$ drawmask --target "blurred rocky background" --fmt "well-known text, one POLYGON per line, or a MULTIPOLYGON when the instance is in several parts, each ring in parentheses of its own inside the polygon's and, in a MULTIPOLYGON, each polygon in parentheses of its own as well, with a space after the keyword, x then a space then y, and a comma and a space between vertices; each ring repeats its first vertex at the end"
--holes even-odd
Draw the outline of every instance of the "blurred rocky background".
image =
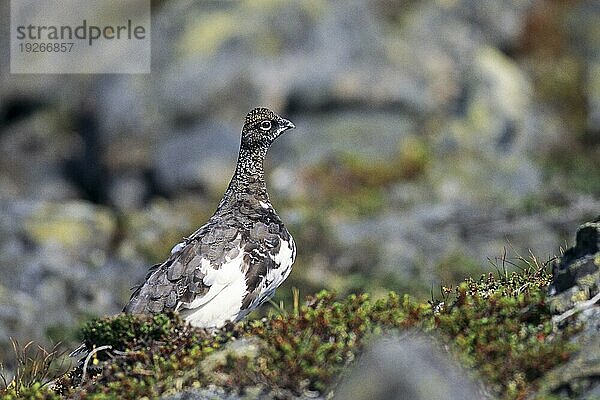
MULTIPOLYGON (((279 290, 274 301, 290 301, 293 286, 304 296, 324 287, 343 293, 366 290, 376 295, 390 289, 425 298, 462 278, 503 268, 503 253, 551 259, 570 243, 577 225, 597 215, 600 207, 600 10, 598 1, 520 0, 357 0, 157 1, 153 1, 152 74, 146 75, 9 75, 8 24, 1 25, 0 92, 0 361, 7 358, 11 338, 72 343, 79 323, 91 317, 119 312, 129 296, 129 288, 144 278, 148 266, 165 258, 173 244, 202 224, 212 214, 233 171, 243 117, 250 108, 264 104, 293 121, 298 127, 275 143, 266 162, 272 201, 298 242, 298 259, 290 278, 279 290)), ((8 2, 1 3, 2 15, 8 15, 8 2)))

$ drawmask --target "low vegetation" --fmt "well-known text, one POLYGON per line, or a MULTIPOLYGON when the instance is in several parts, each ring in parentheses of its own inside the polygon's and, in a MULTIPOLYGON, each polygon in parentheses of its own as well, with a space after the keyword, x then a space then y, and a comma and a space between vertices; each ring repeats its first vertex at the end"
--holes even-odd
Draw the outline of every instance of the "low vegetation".
POLYGON ((51 399, 65 396, 94 399, 154 397, 179 391, 183 388, 214 385, 227 390, 254 393, 274 392, 285 398, 308 391, 327 393, 335 389, 336 378, 351 363, 366 343, 382 334, 411 329, 433 334, 446 343, 461 363, 468 367, 501 399, 522 399, 535 393, 541 377, 550 369, 567 360, 575 349, 568 339, 570 332, 554 330, 545 295, 550 276, 543 267, 530 264, 517 272, 509 273, 501 271, 476 279, 468 279, 456 287, 442 289, 441 298, 427 302, 417 302, 407 295, 390 293, 384 298, 372 299, 366 294, 352 295, 339 300, 334 294, 323 291, 308 299, 304 305, 295 304, 292 310, 281 309, 264 319, 250 321, 213 332, 191 328, 174 315, 161 315, 146 319, 128 315, 120 315, 88 322, 81 330, 82 339, 89 349, 94 349, 83 371, 82 365, 48 385, 44 379, 25 385, 18 380, 8 383, 2 392, 5 399, 20 398, 51 399))

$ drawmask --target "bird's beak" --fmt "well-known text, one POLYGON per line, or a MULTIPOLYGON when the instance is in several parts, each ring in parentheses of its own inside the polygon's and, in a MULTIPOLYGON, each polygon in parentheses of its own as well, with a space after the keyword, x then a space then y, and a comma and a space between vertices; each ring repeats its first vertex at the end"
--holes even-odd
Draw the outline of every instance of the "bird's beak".
POLYGON ((296 126, 290 121, 286 119, 282 119, 281 125, 283 128, 282 132, 283 131, 290 129, 294 129, 296 126))

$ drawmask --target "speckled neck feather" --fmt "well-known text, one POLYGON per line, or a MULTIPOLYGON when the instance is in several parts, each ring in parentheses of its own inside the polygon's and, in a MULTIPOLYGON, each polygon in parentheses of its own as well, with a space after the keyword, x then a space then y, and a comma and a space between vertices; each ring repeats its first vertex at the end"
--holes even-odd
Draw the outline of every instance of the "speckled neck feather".
POLYGON ((232 178, 228 188, 224 196, 225 198, 234 197, 238 194, 245 194, 257 197, 258 200, 268 201, 268 196, 265 182, 263 164, 268 148, 267 146, 251 149, 246 148, 244 145, 241 145, 235 172, 232 178))

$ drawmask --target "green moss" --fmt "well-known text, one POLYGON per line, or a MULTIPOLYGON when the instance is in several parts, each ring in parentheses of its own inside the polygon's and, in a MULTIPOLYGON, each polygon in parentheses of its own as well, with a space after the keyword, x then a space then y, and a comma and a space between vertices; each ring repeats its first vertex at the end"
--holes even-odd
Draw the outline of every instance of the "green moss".
POLYGON ((28 387, 21 387, 18 391, 13 387, 9 387, 8 389, 0 390, 0 399, 5 400, 15 400, 19 399, 38 400, 55 400, 62 399, 62 397, 46 385, 43 385, 39 382, 37 382, 32 385, 28 387))
POLYGON ((258 393, 275 390, 298 394, 307 389, 319 391, 324 394, 330 392, 336 379, 369 341, 381 334, 410 328, 439 335, 465 366, 471 367, 500 398, 511 399, 523 398, 534 393, 540 379, 550 369, 568 359, 574 348, 568 341, 569 333, 553 332, 551 315, 545 301, 545 291, 550 277, 545 271, 528 268, 518 273, 483 276, 479 280, 468 279, 455 288, 444 288, 440 300, 419 303, 407 295, 401 296, 393 292, 381 299, 373 300, 366 294, 352 295, 340 300, 332 293, 324 291, 308 299, 305 305, 264 318, 209 332, 187 326, 175 315, 161 315, 146 319, 129 315, 123 315, 91 321, 82 330, 83 341, 91 348, 110 344, 112 349, 93 358, 99 372, 77 389, 69 386, 74 382, 66 377, 62 383, 67 395, 91 398, 126 398, 155 397, 187 387, 202 387, 212 384, 234 391, 245 390, 258 393))
POLYGON ((545 302, 545 287, 548 281, 544 273, 526 277, 522 274, 515 273, 507 277, 499 278, 493 276, 483 277, 477 282, 470 280, 460 285, 456 290, 456 299, 449 310, 440 312, 434 319, 435 323, 430 329, 434 329, 453 340, 456 352, 464 364, 475 368, 494 391, 506 398, 522 398, 536 388, 536 380, 556 365, 568 359, 573 347, 569 345, 563 335, 553 336, 553 327, 550 312, 545 302))
POLYGON ((155 341, 165 340, 175 332, 176 323, 181 323, 177 319, 175 315, 156 315, 146 320, 142 320, 132 315, 125 314, 115 317, 102 319, 89 322, 82 328, 81 333, 84 342, 89 349, 98 346, 110 345, 115 350, 125 351, 126 349, 135 347, 140 343, 144 343, 155 341))

